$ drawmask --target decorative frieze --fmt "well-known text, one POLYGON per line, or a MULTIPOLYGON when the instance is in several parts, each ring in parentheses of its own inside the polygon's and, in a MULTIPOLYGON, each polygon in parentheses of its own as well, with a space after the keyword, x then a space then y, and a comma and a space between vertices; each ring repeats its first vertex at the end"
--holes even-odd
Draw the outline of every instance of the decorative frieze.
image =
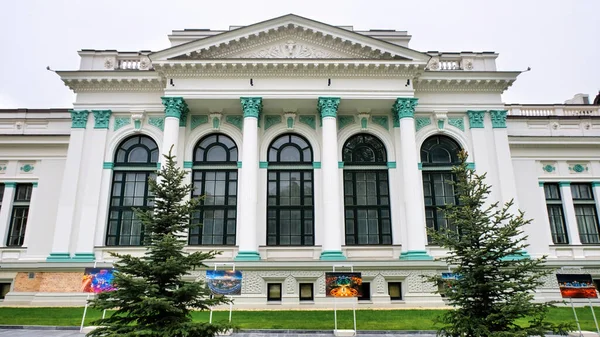
POLYGON ((5 174, 7 170, 8 165, 8 161, 1 161, 0 164, 0 174, 5 174))
POLYGON ((554 162, 542 162, 541 165, 542 165, 542 169, 545 173, 549 174, 553 174, 556 173, 556 163, 554 162))
POLYGON ((348 115, 341 115, 337 117, 338 121, 338 130, 340 130, 349 125, 354 123, 354 116, 348 115))
POLYGON ((379 125, 383 127, 387 130, 389 130, 389 120, 387 116, 372 116, 371 119, 371 121, 375 124, 379 125))
POLYGON ((149 117, 148 120, 148 124, 153 126, 161 130, 162 131, 164 131, 164 126, 165 118, 163 117, 149 117))
POLYGON ((370 114, 368 113, 361 113, 357 116, 361 126, 361 130, 367 130, 368 128, 368 123, 370 116, 370 114))
POLYGON ((570 173, 574 174, 578 174, 587 173, 589 169, 587 163, 569 163, 569 164, 568 168, 570 173))
POLYGON ((461 130, 462 131, 464 131, 464 119, 462 118, 448 118, 448 124, 461 130))
POLYGON ((18 165, 19 167, 20 173, 25 174, 29 174, 33 172, 35 168, 35 162, 31 161, 32 162, 23 162, 19 161, 18 165))
POLYGON ((264 129, 266 130, 273 126, 282 122, 282 117, 279 115, 265 115, 264 120, 264 129))
POLYGON ((296 114, 292 112, 289 112, 284 114, 285 121, 286 125, 286 128, 289 130, 293 130, 296 118, 296 114))
POLYGON ((214 112, 209 115, 210 120, 212 123, 212 129, 214 130, 218 130, 220 129, 222 114, 218 112, 214 112))
POLYGON ((425 127, 431 124, 431 119, 428 117, 419 117, 415 119, 415 130, 418 131, 424 127, 425 127))
POLYGON ((238 115, 229 115, 225 116, 225 121, 228 123, 233 125, 239 129, 242 130, 243 126, 243 117, 238 115))
POLYGON ((191 130, 193 130, 199 126, 203 124, 204 124, 208 123, 209 117, 208 115, 192 115, 191 118, 191 130))
POLYGON ((299 122, 307 125, 313 129, 316 129, 316 119, 314 115, 300 115, 299 118, 299 122))
POLYGON ((131 118, 129 117, 116 117, 114 120, 113 130, 116 131, 125 126, 130 124, 131 120, 131 118))

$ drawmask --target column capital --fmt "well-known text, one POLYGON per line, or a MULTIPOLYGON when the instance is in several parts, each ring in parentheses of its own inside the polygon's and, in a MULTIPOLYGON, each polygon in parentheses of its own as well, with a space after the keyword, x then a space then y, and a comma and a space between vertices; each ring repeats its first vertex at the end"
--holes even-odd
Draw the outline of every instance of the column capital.
POLYGON ((418 98, 397 98, 395 102, 392 107, 392 111, 394 123, 394 127, 399 127, 399 123, 400 119, 405 118, 414 118, 415 109, 418 103, 418 98))
POLYGON ((70 110, 72 123, 72 128, 79 128, 84 129, 86 128, 89 111, 87 110, 70 110))
POLYGON ((161 97, 162 103, 165 107, 165 117, 169 117, 180 118, 183 112, 187 109, 187 105, 183 97, 161 97))
POLYGON ((112 111, 110 110, 92 110, 94 117, 95 122, 94 129, 108 129, 109 126, 109 122, 112 111))
POLYGON ((491 117, 492 125, 493 128, 506 128, 507 110, 490 110, 489 112, 491 117))
POLYGON ((187 104, 187 102, 184 106, 182 111, 181 112, 179 124, 180 127, 186 127, 187 121, 187 117, 189 113, 189 108, 187 104))
POLYGON ((262 97, 241 97, 240 100, 242 106, 243 114, 243 118, 250 118, 250 117, 258 119, 262 111, 262 97))
POLYGON ((318 97, 318 111, 322 119, 326 117, 331 117, 336 118, 337 114, 337 110, 340 102, 340 97, 318 97))
POLYGON ((469 118, 469 124, 471 129, 476 128, 484 128, 484 116, 486 111, 484 110, 469 110, 468 109, 467 114, 469 118))

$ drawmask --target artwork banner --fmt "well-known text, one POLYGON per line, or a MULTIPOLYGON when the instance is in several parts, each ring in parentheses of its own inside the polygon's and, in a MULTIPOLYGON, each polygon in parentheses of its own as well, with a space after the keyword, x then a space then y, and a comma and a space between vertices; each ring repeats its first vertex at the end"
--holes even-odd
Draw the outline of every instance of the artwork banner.
POLYGON ((85 268, 84 275, 82 281, 82 286, 81 291, 88 293, 98 293, 116 290, 114 286, 114 276, 115 268, 85 268))
POLYGON ((590 274, 557 274, 557 279, 562 298, 597 298, 597 292, 593 282, 590 274))
POLYGON ((362 278, 361 273, 335 272, 325 272, 326 282, 326 297, 340 297, 344 298, 351 297, 360 297, 362 294, 362 278))
POLYGON ((214 295, 241 295, 242 281, 242 275, 241 271, 223 270, 207 270, 206 275, 206 282, 209 288, 214 295))

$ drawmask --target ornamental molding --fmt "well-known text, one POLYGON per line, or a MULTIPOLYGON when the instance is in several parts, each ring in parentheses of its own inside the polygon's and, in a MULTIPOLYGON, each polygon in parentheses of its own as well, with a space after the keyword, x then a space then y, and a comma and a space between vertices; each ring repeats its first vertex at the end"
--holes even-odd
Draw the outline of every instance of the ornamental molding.
POLYGON ((325 58, 330 57, 356 59, 406 59, 406 57, 377 48, 360 42, 333 35, 332 33, 318 30, 295 24, 290 23, 258 32, 254 32, 240 36, 235 36, 230 40, 202 46, 197 49, 172 58, 173 59, 212 59, 235 58, 325 58))
POLYGON ((108 78, 110 77, 99 78, 85 77, 68 79, 63 78, 64 84, 76 93, 85 92, 107 92, 134 91, 132 92, 147 91, 153 92, 160 91, 164 91, 165 85, 165 80, 159 77, 152 78, 144 77, 143 78, 132 76, 123 76, 116 78, 108 78))
POLYGON ((424 65, 420 64, 404 62, 399 63, 352 61, 345 62, 325 60, 312 61, 308 60, 302 62, 282 60, 259 60, 255 62, 233 61, 228 60, 220 62, 208 62, 204 63, 180 61, 168 62, 161 64, 155 63, 153 68, 164 78, 176 77, 185 78, 208 77, 236 77, 288 77, 360 77, 407 78, 414 78, 420 76, 424 70, 424 65))
POLYGON ((426 92, 494 92, 501 93, 506 90, 514 83, 515 79, 455 79, 449 78, 447 79, 415 79, 414 84, 415 91, 426 92))

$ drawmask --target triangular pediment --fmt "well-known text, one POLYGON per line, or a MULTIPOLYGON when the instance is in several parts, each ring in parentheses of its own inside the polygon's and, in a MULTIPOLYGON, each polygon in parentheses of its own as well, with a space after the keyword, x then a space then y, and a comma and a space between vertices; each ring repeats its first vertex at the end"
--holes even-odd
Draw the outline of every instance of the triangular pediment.
POLYGON ((227 59, 307 59, 390 60, 411 61, 426 64, 430 57, 420 52, 344 29, 290 14, 285 16, 265 21, 173 47, 150 55, 153 62, 166 62, 174 60, 204 60, 227 59))

